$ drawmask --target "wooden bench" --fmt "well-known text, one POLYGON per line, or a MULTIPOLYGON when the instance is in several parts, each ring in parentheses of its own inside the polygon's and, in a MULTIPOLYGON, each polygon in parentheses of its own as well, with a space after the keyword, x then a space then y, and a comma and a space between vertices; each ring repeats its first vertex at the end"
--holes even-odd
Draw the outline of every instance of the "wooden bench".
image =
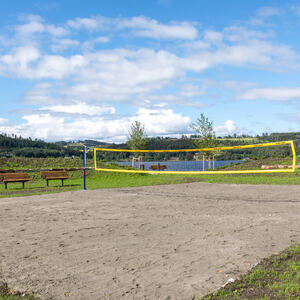
POLYGON ((24 187, 24 183, 30 181, 31 179, 28 173, 0 173, 0 181, 4 182, 5 186, 5 189, 7 189, 7 184, 10 182, 22 182, 23 189, 24 187))
POLYGON ((61 180, 62 182, 62 187, 64 184, 64 180, 70 178, 67 173, 67 171, 63 170, 56 171, 52 170, 54 171, 41 171, 40 174, 43 179, 46 179, 47 183, 47 186, 49 186, 48 180, 61 180))
POLYGON ((162 164, 164 165, 158 164, 156 165, 150 165, 149 169, 154 170, 165 170, 167 167, 167 165, 162 164))

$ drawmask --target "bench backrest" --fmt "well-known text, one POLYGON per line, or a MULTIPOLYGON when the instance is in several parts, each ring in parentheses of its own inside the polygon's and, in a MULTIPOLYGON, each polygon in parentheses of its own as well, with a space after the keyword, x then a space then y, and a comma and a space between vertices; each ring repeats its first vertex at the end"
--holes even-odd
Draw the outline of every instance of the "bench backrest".
POLYGON ((0 179, 1 181, 10 180, 22 180, 22 179, 26 180, 30 180, 30 177, 28 173, 0 173, 0 179))
POLYGON ((43 178, 52 177, 67 177, 68 175, 66 171, 64 170, 60 170, 58 171, 41 171, 40 174, 43 178))

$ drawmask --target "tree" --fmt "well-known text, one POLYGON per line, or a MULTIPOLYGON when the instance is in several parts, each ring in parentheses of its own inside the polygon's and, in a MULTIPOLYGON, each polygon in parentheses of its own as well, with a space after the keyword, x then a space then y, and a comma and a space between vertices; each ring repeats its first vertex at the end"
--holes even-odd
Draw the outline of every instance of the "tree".
POLYGON ((195 122, 191 124, 191 128, 195 130, 197 134, 198 139, 196 141, 196 145, 200 148, 207 148, 214 147, 217 143, 215 132, 213 128, 213 121, 209 121, 207 117, 206 118, 204 114, 201 114, 200 116, 195 122))
POLYGON ((128 139, 127 143, 130 148, 133 149, 145 149, 147 145, 148 141, 145 131, 145 126, 141 123, 138 121, 133 121, 135 122, 131 124, 131 127, 128 133, 128 139))
MULTIPOLYGON (((136 150, 141 150, 146 148, 148 141, 145 131, 145 126, 141 123, 139 121, 135 121, 135 122, 131 124, 131 127, 128 134, 128 139, 127 143, 131 149, 136 150)), ((134 162, 137 158, 138 162, 138 167, 139 169, 143 168, 142 159, 142 153, 136 152, 135 152, 133 157, 132 158, 132 167, 134 167, 134 162)))
MULTIPOLYGON (((191 124, 191 128, 195 130, 198 138, 196 139, 195 143, 198 148, 212 148, 216 146, 217 145, 217 141, 214 129, 213 128, 213 121, 209 121, 209 119, 202 113, 198 119, 193 123, 191 124)), ((204 155, 208 156, 209 160, 209 168, 210 166, 210 155, 212 155, 212 151, 206 151, 208 152, 204 152, 204 155)), ((213 155, 215 154, 214 152, 213 155)))

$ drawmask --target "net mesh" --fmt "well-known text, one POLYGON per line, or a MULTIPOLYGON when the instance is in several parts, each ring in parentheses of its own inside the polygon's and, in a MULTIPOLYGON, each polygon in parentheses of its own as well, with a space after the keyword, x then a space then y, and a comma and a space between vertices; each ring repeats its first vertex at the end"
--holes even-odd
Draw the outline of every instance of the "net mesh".
POLYGON ((285 141, 281 142, 236 146, 193 149, 151 150, 110 149, 106 148, 94 148, 94 158, 95 170, 103 171, 139 173, 192 174, 213 174, 252 173, 281 172, 294 172, 296 167, 296 155, 293 141, 285 141))

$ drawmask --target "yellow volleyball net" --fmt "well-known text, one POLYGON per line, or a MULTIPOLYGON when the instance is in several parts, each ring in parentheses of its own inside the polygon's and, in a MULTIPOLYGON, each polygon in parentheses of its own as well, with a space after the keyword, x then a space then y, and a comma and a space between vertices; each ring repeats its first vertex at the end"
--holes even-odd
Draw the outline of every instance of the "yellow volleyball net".
MULTIPOLYGON (((137 149, 139 150, 125 149, 94 148, 94 166, 96 171, 130 173, 170 174, 240 174, 263 173, 281 173, 294 172, 296 168, 296 155, 294 141, 281 141, 279 142, 265 143, 235 146, 192 149, 183 149, 151 150, 137 149), (291 160, 289 164, 282 166, 275 165, 265 166, 256 167, 248 169, 239 168, 232 169, 225 167, 230 165, 241 164, 253 160, 247 156, 253 157, 253 150, 260 157, 262 153, 268 153, 273 157, 286 158, 290 156, 291 160), (277 147, 281 147, 280 152, 277 147), (267 151, 265 147, 269 147, 267 151)), ((255 158, 256 161, 260 158, 255 158)))

